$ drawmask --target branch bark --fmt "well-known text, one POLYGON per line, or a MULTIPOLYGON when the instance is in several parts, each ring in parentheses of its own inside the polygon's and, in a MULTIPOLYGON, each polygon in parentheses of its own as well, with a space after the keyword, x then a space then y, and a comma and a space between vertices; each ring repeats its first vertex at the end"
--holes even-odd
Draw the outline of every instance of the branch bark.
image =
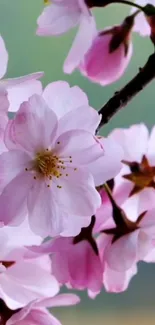
POLYGON ((99 110, 99 114, 101 114, 102 118, 99 126, 97 131, 107 123, 108 123, 111 118, 120 110, 128 104, 132 99, 134 97, 139 94, 139 92, 145 88, 155 77, 155 53, 149 57, 147 62, 146 63, 143 68, 141 68, 138 74, 123 88, 119 91, 115 93, 113 97, 99 110))

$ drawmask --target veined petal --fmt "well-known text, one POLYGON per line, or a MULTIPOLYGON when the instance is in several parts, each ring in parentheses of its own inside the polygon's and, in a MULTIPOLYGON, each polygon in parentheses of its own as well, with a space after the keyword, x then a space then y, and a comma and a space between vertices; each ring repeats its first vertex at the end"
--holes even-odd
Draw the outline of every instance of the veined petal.
POLYGON ((78 168, 76 172, 74 169, 69 169, 65 171, 69 175, 66 177, 62 177, 57 181, 61 188, 58 188, 56 196, 58 203, 64 206, 69 215, 77 215, 87 217, 96 213, 97 208, 101 205, 101 199, 99 194, 96 190, 94 185, 94 181, 92 176, 87 170, 78 168))
POLYGON ((17 150, 10 150, 12 151, 2 153, 0 156, 0 191, 14 178, 20 173, 25 171, 25 167, 27 167, 29 166, 30 156, 25 153, 21 151, 17 150))
POLYGON ((29 191, 32 184, 33 179, 31 174, 29 173, 23 172, 19 174, 14 178, 12 180, 4 189, 1 195, 0 196, 0 221, 3 221, 5 225, 17 225, 21 223, 25 217, 26 213, 26 200, 28 192, 29 191))
POLYGON ((37 31, 37 35, 42 36, 58 35, 66 32, 78 24, 80 16, 80 10, 77 6, 67 5, 66 5, 62 3, 59 5, 53 4, 46 7, 43 12, 40 16, 37 21, 38 25, 37 31))
POLYGON ((106 251, 106 259, 107 263, 110 268, 119 272, 121 272, 125 271, 129 269, 133 266, 133 264, 137 262, 137 250, 138 240, 139 230, 134 231, 134 232, 124 236, 120 238, 110 245, 108 247, 106 251))
POLYGON ((68 83, 64 81, 57 81, 49 84, 48 84, 44 90, 43 94, 43 98, 44 98, 48 106, 49 107, 54 111, 58 118, 58 119, 62 117, 69 112, 73 110, 73 111, 77 108, 83 106, 88 106, 88 99, 86 95, 78 86, 70 87, 68 83))
POLYGON ((88 50, 92 44, 93 40, 97 33, 96 25, 95 20, 93 16, 88 16, 82 15, 80 24, 79 29, 72 46, 68 55, 64 63, 64 72, 70 74, 72 73, 74 69, 78 67, 81 61, 88 50))
POLYGON ((57 128, 57 118, 54 112, 48 108, 45 102, 40 95, 32 95, 28 101, 23 103, 20 108, 12 124, 12 134, 14 138, 15 142, 21 146, 21 147, 27 151, 34 152, 38 151, 40 149, 44 148, 48 148, 51 144, 55 135, 57 128))
MULTIPOLYGON (((55 150, 55 154, 57 154, 62 158, 67 158, 72 155, 72 161, 73 165, 85 165, 95 160, 96 160, 104 154, 103 148, 102 147, 93 134, 87 131, 83 130, 71 130, 61 134, 56 140, 55 150)), ((58 127, 59 129, 59 124, 58 127)))

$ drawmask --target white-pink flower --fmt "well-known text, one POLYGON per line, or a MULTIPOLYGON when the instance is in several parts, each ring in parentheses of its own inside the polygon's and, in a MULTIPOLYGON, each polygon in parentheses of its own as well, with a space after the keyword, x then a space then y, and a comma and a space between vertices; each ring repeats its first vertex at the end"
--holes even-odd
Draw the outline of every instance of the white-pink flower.
POLYGON ((60 284, 64 284, 70 287, 75 289, 82 290, 87 289, 89 293, 95 294, 95 295, 101 291, 102 285, 103 270, 95 238, 93 238, 92 233, 94 222, 93 218, 91 224, 87 227, 82 229, 79 235, 75 237, 63 238, 58 238, 53 241, 46 243, 39 247, 35 247, 31 250, 37 253, 41 252, 45 253, 46 251, 51 254, 52 266, 52 270, 53 274, 56 278, 60 284))
POLYGON ((118 272, 125 272, 132 269, 140 260, 144 260, 147 255, 151 252, 154 246, 155 234, 155 219, 154 221, 155 209, 143 213, 139 216, 137 215, 136 221, 132 221, 132 215, 126 215, 124 210, 113 205, 113 215, 108 221, 106 225, 102 230, 103 234, 99 236, 101 236, 101 244, 100 246, 103 264, 107 266, 112 270, 118 272))
POLYGON ((98 83, 103 86, 114 82, 120 78, 123 74, 128 65, 132 55, 131 30, 133 22, 133 18, 131 18, 131 22, 127 20, 131 17, 129 17, 119 26, 115 26, 104 30, 100 32, 95 36, 92 44, 83 58, 79 66, 80 71, 87 77, 94 82, 98 83))
POLYGON ((8 307, 14 310, 23 307, 30 302, 35 299, 50 297, 54 296, 59 290, 59 286, 57 281, 51 273, 51 263, 48 255, 41 256, 35 257, 29 256, 29 250, 31 245, 37 245, 41 244, 42 239, 34 234, 29 227, 27 220, 26 220, 18 227, 4 227, 0 228, 0 300, 3 299, 8 307))
POLYGON ((69 53, 64 65, 64 69, 66 73, 71 73, 74 69, 80 62, 82 58, 89 48, 96 33, 96 27, 95 20, 91 13, 89 8, 86 4, 84 0, 54 0, 46 7, 41 15, 38 19, 37 35, 44 36, 59 35, 66 32, 70 29, 78 25, 80 26, 78 31, 72 47, 69 53))
MULTIPOLYGON (((0 167, 1 173, 0 182, 1 186, 0 207, 0 220, 7 224, 17 225, 24 219, 25 211, 28 211, 30 225, 35 232, 43 236, 52 235, 57 235, 63 232, 70 217, 70 223, 74 223, 74 216, 88 217, 94 214, 101 203, 99 195, 95 188, 94 179, 96 170, 94 164, 89 170, 89 164, 96 161, 102 156, 104 156, 104 150, 93 134, 83 129, 72 130, 61 133, 61 129, 55 113, 47 107, 46 103, 41 97, 34 95, 28 101, 22 104, 14 120, 10 122, 7 129, 5 142, 9 151, 4 153, 0 157, 0 167), (9 206, 7 203, 9 199, 9 206)), ((101 171, 101 182, 102 180, 102 168, 101 171)))
POLYGON ((59 294, 58 296, 37 300, 35 300, 31 302, 25 307, 20 310, 14 310, 16 311, 11 310, 5 305, 3 301, 0 301, 0 318, 4 325, 37 325, 35 324, 42 325, 61 325, 61 324, 51 313, 50 314, 46 308, 74 305, 78 303, 79 303, 80 299, 76 295, 72 294, 59 294))
POLYGON ((8 109, 13 112, 17 111, 20 105, 23 101, 28 99, 32 94, 41 94, 42 90, 42 86, 40 81, 36 80, 43 76, 42 72, 33 73, 28 75, 16 78, 8 79, 2 79, 4 76, 7 70, 8 60, 8 52, 7 52, 3 38, 0 35, 0 91, 0 104, 1 102, 0 110, 0 114, 7 115, 8 109), (3 104, 2 102, 3 99, 3 104))
POLYGON ((129 128, 125 129, 116 129, 111 133, 110 137, 118 143, 122 148, 124 152, 122 167, 120 173, 115 177, 114 184, 114 191, 120 199, 119 203, 123 204, 122 206, 128 214, 132 216, 133 220, 140 214, 145 210, 149 210, 155 207, 155 163, 155 149, 154 145, 155 139, 155 130, 154 126, 149 136, 148 128, 143 124, 134 125, 129 128))

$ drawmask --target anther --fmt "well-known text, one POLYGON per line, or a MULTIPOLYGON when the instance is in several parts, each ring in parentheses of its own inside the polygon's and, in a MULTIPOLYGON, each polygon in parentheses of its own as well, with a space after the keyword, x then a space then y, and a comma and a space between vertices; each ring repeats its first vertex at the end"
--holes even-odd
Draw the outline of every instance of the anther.
POLYGON ((28 168, 25 168, 25 171, 28 171, 28 168))

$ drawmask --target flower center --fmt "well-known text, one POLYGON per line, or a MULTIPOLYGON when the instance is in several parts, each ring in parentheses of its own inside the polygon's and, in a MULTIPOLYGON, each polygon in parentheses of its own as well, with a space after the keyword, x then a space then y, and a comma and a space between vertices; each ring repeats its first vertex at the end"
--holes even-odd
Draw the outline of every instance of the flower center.
POLYGON ((36 154, 36 159, 35 157, 33 169, 41 176, 46 177, 53 177, 51 176, 60 177, 61 175, 61 174, 59 170, 61 168, 58 165, 60 161, 58 157, 54 155, 53 155, 51 151, 45 150, 47 151, 43 151, 36 154))
POLYGON ((124 161, 122 162, 128 166, 129 166, 131 173, 124 175, 123 177, 128 180, 134 183, 134 187, 131 192, 130 195, 131 196, 136 193, 137 193, 147 187, 151 187, 155 188, 155 179, 154 181, 155 175, 155 167, 150 166, 148 161, 145 155, 142 157, 142 161, 140 162, 141 163, 124 161))

